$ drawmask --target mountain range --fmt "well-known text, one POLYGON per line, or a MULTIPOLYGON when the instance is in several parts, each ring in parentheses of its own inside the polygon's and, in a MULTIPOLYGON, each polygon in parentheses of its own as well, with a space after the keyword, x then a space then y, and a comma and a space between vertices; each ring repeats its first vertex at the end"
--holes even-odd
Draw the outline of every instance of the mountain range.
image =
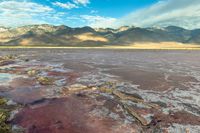
POLYGON ((189 30, 179 27, 174 26, 162 27, 157 27, 143 28, 131 26, 124 26, 117 29, 107 28, 103 29, 102 27, 97 29, 89 27, 73 28, 64 25, 58 26, 49 25, 45 24, 40 25, 33 25, 25 26, 14 28, 0 27, 0 45, 9 46, 67 46, 92 46, 115 45, 127 45, 140 42, 170 42, 189 43, 200 44, 200 29, 189 30))

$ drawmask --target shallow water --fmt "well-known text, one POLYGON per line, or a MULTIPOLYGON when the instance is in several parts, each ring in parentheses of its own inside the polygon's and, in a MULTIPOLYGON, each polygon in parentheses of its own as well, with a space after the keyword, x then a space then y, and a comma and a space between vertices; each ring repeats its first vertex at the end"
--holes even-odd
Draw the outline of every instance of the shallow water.
POLYGON ((0 73, 0 84, 2 85, 3 84, 7 84, 10 80, 11 82, 12 78, 16 75, 5 73, 0 73))

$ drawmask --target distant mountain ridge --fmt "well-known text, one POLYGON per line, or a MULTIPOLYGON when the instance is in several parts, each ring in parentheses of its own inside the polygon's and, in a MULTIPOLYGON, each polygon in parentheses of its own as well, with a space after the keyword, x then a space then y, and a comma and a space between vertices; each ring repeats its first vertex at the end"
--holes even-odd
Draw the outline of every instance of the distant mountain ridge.
POLYGON ((114 45, 127 45, 132 44, 138 42, 170 42, 191 43, 200 44, 200 29, 190 30, 179 27, 173 26, 163 27, 165 28, 155 27, 145 28, 124 26, 117 29, 108 28, 102 29, 104 28, 95 29, 90 27, 72 28, 64 25, 58 26, 44 24, 42 25, 37 25, 25 26, 14 28, 0 27, 0 45, 28 46, 32 45, 37 46, 45 45, 43 46, 91 46, 114 45))

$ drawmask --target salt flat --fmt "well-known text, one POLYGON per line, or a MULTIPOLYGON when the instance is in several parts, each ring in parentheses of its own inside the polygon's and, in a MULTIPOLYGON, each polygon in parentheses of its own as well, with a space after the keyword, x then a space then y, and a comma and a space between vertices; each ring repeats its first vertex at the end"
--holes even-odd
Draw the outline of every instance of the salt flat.
POLYGON ((87 133, 98 132, 118 133, 125 132, 156 132, 165 131, 181 133, 187 130, 196 133, 200 132, 200 74, 200 52, 195 50, 151 50, 105 49, 40 49, 7 49, 1 50, 0 56, 15 55, 15 64, 10 65, 6 65, 0 70, 0 74, 14 74, 24 76, 19 78, 15 78, 9 81, 9 85, 0 85, 0 96, 1 96, 22 105, 9 124, 23 128, 29 133, 35 132, 40 133, 50 132, 66 133, 83 131, 87 133))

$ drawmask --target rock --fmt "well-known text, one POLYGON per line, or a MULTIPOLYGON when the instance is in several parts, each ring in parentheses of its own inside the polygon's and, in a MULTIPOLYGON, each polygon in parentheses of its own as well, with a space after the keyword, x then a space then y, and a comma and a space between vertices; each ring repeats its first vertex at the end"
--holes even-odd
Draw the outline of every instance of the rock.
POLYGON ((0 57, 0 66, 10 65, 11 64, 15 63, 15 61, 14 61, 16 57, 12 55, 8 55, 6 56, 0 57))
POLYGON ((0 58, 3 60, 12 60, 16 59, 16 55, 7 55, 0 58))
POLYGON ((129 100, 137 103, 141 103, 142 102, 143 104, 144 100, 142 99, 140 99, 136 97, 133 96, 135 95, 128 95, 120 91, 116 90, 115 91, 114 89, 113 94, 118 97, 122 100, 129 100))
POLYGON ((36 76, 38 73, 38 71, 36 70, 30 70, 26 73, 30 76, 36 76))
POLYGON ((85 91, 89 90, 94 91, 98 89, 94 87, 90 87, 80 84, 74 84, 63 88, 62 93, 64 95, 72 94, 77 93, 84 91, 85 91))
POLYGON ((139 94, 135 93, 131 93, 123 92, 125 95, 134 97, 138 99, 144 100, 139 94))
POLYGON ((151 102, 151 104, 155 104, 161 106, 159 107, 167 108, 167 104, 163 102, 159 101, 155 102, 151 102))
MULTIPOLYGON (((120 98, 120 100, 128 100, 132 101, 136 103, 141 103, 146 105, 147 103, 144 102, 144 100, 137 96, 129 94, 127 94, 117 90, 114 90, 113 93, 114 95, 120 98)), ((141 124, 145 126, 149 125, 151 121, 147 122, 149 121, 147 120, 142 116, 135 111, 134 108, 133 108, 125 103, 121 103, 125 110, 132 116, 138 120, 141 124)))
POLYGON ((147 103, 144 102, 143 104, 150 107, 158 110, 161 109, 161 106, 157 104, 153 103, 151 103, 145 102, 147 103))
POLYGON ((107 88, 99 88, 100 91, 104 93, 107 93, 112 94, 113 93, 113 89, 107 88))
POLYGON ((38 77, 37 80, 41 85, 52 85, 54 81, 52 81, 54 80, 47 77, 38 77))
POLYGON ((139 121, 142 125, 146 126, 150 124, 150 121, 148 124, 148 121, 134 110, 133 108, 127 105, 125 105, 123 106, 125 110, 128 110, 126 111, 139 121))
POLYGON ((12 60, 0 60, 0 66, 4 66, 16 63, 12 60))
POLYGON ((88 87, 84 85, 80 84, 75 84, 68 87, 69 92, 70 91, 78 91, 87 89, 88 87))
POLYGON ((27 59, 24 59, 25 62, 29 62, 31 60, 27 59))
POLYGON ((114 82, 105 82, 105 83, 99 86, 99 88, 108 88, 114 90, 116 87, 116 83, 114 82))
POLYGON ((120 98, 120 100, 129 100, 136 103, 142 103, 143 105, 151 107, 151 108, 160 109, 160 106, 156 104, 152 103, 145 102, 145 101, 136 95, 133 95, 129 94, 116 90, 114 90, 113 93, 114 95, 120 98))

